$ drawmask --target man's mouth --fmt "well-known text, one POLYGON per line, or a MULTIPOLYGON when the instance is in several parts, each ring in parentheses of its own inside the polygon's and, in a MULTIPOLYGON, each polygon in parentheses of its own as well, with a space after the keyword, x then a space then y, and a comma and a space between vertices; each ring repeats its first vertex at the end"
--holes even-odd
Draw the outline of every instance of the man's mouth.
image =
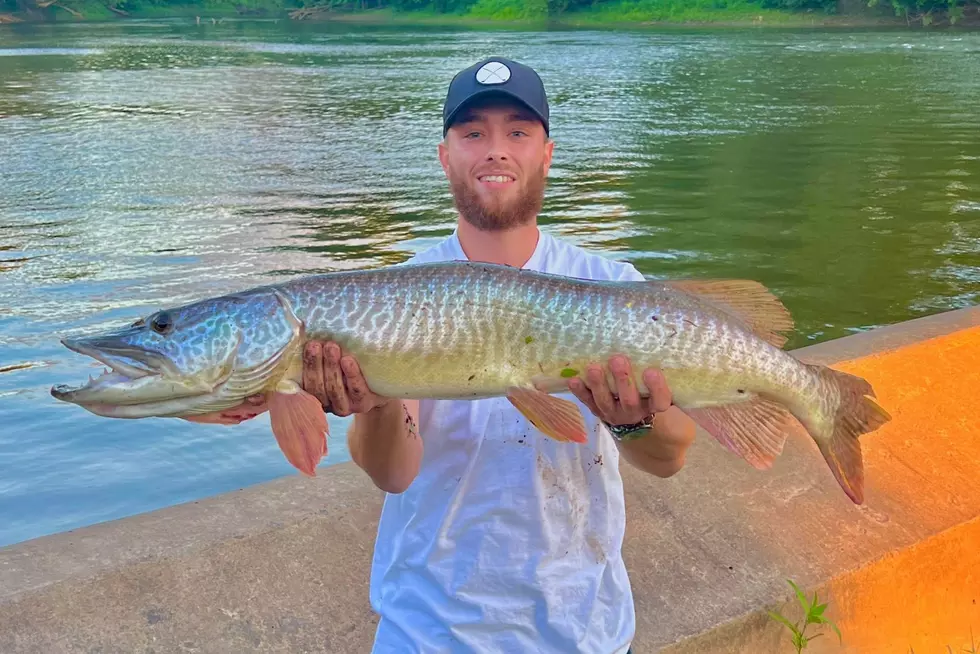
POLYGON ((511 183, 515 181, 512 176, 504 174, 496 174, 492 175, 482 175, 477 178, 482 183, 490 185, 502 185, 511 183))

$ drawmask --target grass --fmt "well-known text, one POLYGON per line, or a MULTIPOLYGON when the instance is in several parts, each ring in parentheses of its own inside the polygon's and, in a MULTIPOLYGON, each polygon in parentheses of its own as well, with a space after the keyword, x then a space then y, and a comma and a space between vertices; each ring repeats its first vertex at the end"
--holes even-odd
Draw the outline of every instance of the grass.
POLYGON ((641 0, 637 2, 618 2, 602 5, 594 9, 569 14, 568 19, 573 22, 580 21, 598 24, 646 23, 748 23, 789 24, 813 19, 810 15, 761 8, 758 4, 741 0, 641 0))
POLYGON ((777 27, 861 27, 906 26, 906 21, 902 18, 880 13, 830 14, 815 10, 799 11, 762 8, 758 0, 615 0, 549 17, 546 12, 547 0, 478 0, 464 12, 442 13, 429 9, 402 11, 383 9, 340 11, 319 14, 311 19, 372 24, 452 26, 511 29, 553 27, 604 29, 639 29, 658 26, 777 27))
POLYGON ((464 16, 485 20, 500 20, 512 22, 543 22, 547 20, 547 5, 543 2, 526 2, 522 0, 478 0, 464 16))
POLYGON ((387 8, 365 10, 324 12, 306 19, 314 21, 327 21, 371 25, 391 25, 435 27, 471 27, 485 29, 524 29, 528 28, 539 29, 547 25, 547 21, 541 18, 523 17, 506 12, 498 16, 487 14, 457 13, 444 13, 428 10, 399 11, 387 8))
POLYGON ((656 25, 699 25, 810 26, 816 24, 857 24, 878 25, 883 22, 879 17, 833 16, 815 12, 796 12, 760 8, 760 4, 744 0, 622 0, 585 9, 570 11, 549 19, 546 13, 546 0, 537 3, 524 0, 479 0, 464 13, 438 13, 430 10, 394 11, 388 9, 322 14, 322 19, 329 20, 370 23, 443 25, 517 27, 535 28, 545 26, 588 28, 632 28, 656 25))

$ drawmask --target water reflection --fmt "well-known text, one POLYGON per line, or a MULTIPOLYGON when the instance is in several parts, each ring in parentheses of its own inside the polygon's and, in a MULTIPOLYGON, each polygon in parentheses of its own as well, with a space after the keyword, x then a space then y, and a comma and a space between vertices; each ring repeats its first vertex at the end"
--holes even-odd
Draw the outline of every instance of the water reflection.
MULTIPOLYGON (((980 35, 857 34, 772 32, 562 33, 453 32, 240 22, 195 26, 173 20, 94 25, 22 26, 6 31, 0 61, 0 419, 0 544, 154 508, 293 473, 278 451, 264 418, 234 430, 167 420, 110 421, 56 403, 47 395, 51 384, 82 379, 97 367, 59 346, 60 336, 132 320, 157 308, 295 275, 398 263, 450 232, 455 216, 435 151, 445 84, 455 71, 493 50, 532 61, 545 77, 552 99, 556 156, 541 222, 548 230, 616 258, 629 259, 650 276, 750 277, 762 280, 782 296, 798 321, 791 347, 978 301, 980 281, 980 143, 974 120, 980 80, 966 63, 980 45, 980 35)), ((345 460, 344 420, 331 419, 330 463, 345 460)))

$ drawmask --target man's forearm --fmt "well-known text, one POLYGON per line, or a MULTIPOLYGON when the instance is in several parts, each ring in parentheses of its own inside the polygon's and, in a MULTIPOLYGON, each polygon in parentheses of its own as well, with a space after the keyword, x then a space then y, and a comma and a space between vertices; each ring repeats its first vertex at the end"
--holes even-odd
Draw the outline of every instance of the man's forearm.
POLYGON ((418 473, 422 455, 422 442, 418 435, 415 419, 403 401, 393 400, 366 413, 355 414, 348 436, 348 443, 353 461, 368 474, 379 488, 391 493, 400 493, 407 489, 418 473))
POLYGON ((617 441, 621 456, 639 469, 663 478, 669 477, 677 473, 684 465, 688 448, 695 436, 695 424, 678 408, 673 406, 658 415, 650 432, 633 440, 617 441))
POLYGON ((666 448, 656 443, 649 436, 632 441, 616 442, 622 457, 634 466, 644 471, 662 478, 667 478, 677 473, 683 466, 685 462, 685 453, 666 448))

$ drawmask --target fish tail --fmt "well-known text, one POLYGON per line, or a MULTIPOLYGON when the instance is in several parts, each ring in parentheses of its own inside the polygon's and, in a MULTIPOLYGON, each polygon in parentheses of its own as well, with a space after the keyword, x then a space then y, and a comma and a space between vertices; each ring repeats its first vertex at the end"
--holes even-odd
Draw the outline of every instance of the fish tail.
POLYGON ((821 384, 821 395, 831 400, 821 421, 822 429, 813 429, 808 427, 831 471, 846 494, 857 504, 862 504, 864 499, 864 475, 862 450, 858 439, 862 435, 873 431, 891 420, 891 415, 877 403, 872 385, 861 377, 820 365, 807 365, 821 384))

